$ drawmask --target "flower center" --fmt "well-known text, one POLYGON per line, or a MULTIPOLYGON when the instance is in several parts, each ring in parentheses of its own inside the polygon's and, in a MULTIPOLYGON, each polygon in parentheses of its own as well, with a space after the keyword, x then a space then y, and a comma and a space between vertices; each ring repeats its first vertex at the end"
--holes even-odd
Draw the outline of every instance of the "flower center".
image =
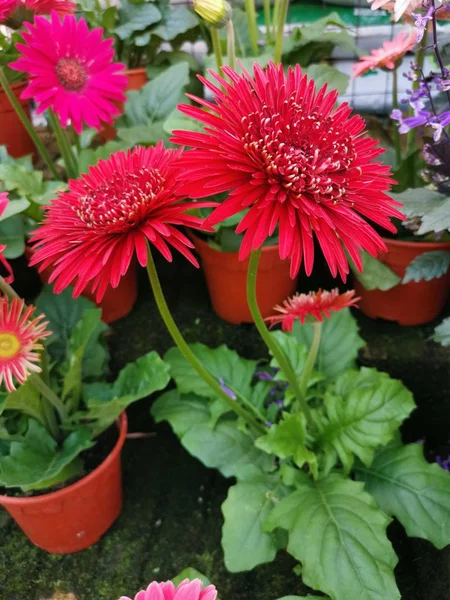
POLYGON ((291 98, 285 105, 280 113, 269 113, 265 110, 249 115, 244 123, 247 130, 243 136, 245 148, 263 168, 278 200, 283 202, 288 198, 294 205, 306 198, 316 202, 330 202, 335 204, 344 197, 348 186, 349 173, 356 158, 352 138, 341 126, 333 126, 333 117, 322 117, 317 110, 309 112, 291 98))
POLYGON ((62 86, 68 91, 77 92, 82 90, 87 80, 87 71, 85 67, 78 59, 72 58, 61 58, 56 65, 56 74, 62 86))
POLYGON ((109 181, 103 180, 95 188, 85 183, 85 195, 80 195, 79 202, 74 209, 78 216, 87 227, 102 233, 117 233, 131 229, 143 222, 161 198, 161 194, 164 190, 165 181, 158 169, 141 168, 138 172, 112 175, 109 181))
POLYGON ((0 335, 0 359, 4 359, 11 358, 17 354, 21 347, 20 340, 13 334, 5 332, 1 332, 0 335))

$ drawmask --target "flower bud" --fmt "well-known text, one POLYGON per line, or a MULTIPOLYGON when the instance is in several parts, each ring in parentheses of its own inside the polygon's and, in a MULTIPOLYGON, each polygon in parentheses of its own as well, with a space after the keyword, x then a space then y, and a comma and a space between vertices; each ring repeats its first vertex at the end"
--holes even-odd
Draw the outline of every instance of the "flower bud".
POLYGON ((225 0, 192 0, 192 5, 195 12, 207 23, 217 28, 222 28, 230 21, 232 13, 231 5, 225 0))

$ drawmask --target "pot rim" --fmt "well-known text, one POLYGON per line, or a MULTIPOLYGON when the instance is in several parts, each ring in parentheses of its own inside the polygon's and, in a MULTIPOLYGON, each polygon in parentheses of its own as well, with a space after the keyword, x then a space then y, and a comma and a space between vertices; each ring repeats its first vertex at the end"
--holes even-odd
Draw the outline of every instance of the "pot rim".
POLYGON ((31 497, 12 497, 4 495, 0 495, 0 506, 15 505, 17 506, 26 504, 28 506, 41 504, 51 501, 61 499, 83 487, 105 470, 117 457, 120 453, 124 445, 128 429, 128 420, 125 410, 116 421, 119 431, 119 437, 113 449, 103 462, 90 473, 78 481, 60 490, 37 496, 31 497))
MULTIPOLYGON (((207 247, 208 251, 214 252, 218 254, 223 254, 229 256, 235 255, 237 257, 239 253, 239 250, 230 252, 219 250, 210 246, 207 242, 196 235, 193 229, 187 227, 187 234, 196 245, 197 243, 204 248, 207 247)), ((273 251, 279 248, 279 244, 273 244, 267 245, 261 247, 262 253, 274 252, 273 251)))
POLYGON ((140 74, 144 72, 146 75, 147 73, 147 68, 145 67, 139 67, 131 69, 126 69, 125 72, 126 75, 136 74, 140 74))
POLYGON ((450 247, 450 241, 437 241, 433 242, 413 241, 405 241, 382 237, 382 240, 389 246, 400 248, 417 248, 418 246, 425 249, 432 249, 439 248, 445 246, 450 247))

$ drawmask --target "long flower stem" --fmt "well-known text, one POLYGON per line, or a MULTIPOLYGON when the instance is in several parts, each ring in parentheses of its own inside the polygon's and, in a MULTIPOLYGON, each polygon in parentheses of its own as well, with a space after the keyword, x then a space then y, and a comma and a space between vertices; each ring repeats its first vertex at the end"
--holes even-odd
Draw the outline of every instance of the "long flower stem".
POLYGON ((55 179, 59 179, 59 175, 55 165, 50 156, 47 150, 37 134, 31 122, 11 88, 2 67, 0 65, 0 84, 4 91, 21 122, 32 140, 37 150, 48 167, 55 179))
POLYGON ((150 246, 148 244, 148 253, 147 272, 159 312, 173 340, 186 360, 197 372, 200 376, 210 387, 233 411, 261 434, 265 434, 267 431, 265 426, 257 421, 250 413, 228 395, 222 388, 218 382, 201 363, 192 351, 179 330, 171 314, 165 299, 153 258, 150 246))
MULTIPOLYGON (((399 168, 401 161, 401 140, 399 130, 397 126, 394 126, 394 142, 396 161, 396 167, 399 168)), ((393 109, 398 109, 398 73, 397 68, 394 68, 392 75, 393 79, 392 98, 393 109)))
POLYGON ((310 349, 304 369, 301 377, 300 386, 302 393, 306 396, 308 385, 309 379, 315 364, 320 346, 322 326, 322 323, 318 321, 315 321, 312 326, 313 326, 313 337, 310 349))
POLYGON ((76 179, 78 175, 78 169, 77 162, 74 156, 66 133, 61 126, 58 118, 51 109, 48 112, 49 119, 57 141, 66 169, 67 175, 69 179, 76 179))
POLYGON ((247 301, 252 317, 260 335, 280 367, 286 377, 299 405, 305 416, 309 426, 314 427, 312 416, 304 394, 301 389, 293 368, 283 349, 279 345, 267 328, 258 306, 256 294, 256 283, 261 250, 251 252, 247 275, 247 301))
POLYGON ((210 31, 213 48, 216 60, 218 71, 223 65, 223 57, 221 47, 221 43, 218 29, 211 26, 210 31))
POLYGON ((271 0, 264 0, 264 13, 266 32, 266 40, 267 44, 271 44, 272 40, 271 21, 271 0))
POLYGON ((236 55, 235 42, 235 38, 234 25, 231 19, 227 24, 227 52, 228 64, 230 68, 235 69, 236 67, 236 55))
POLYGON ((248 29, 250 41, 250 46, 252 53, 255 57, 259 55, 258 42, 258 29, 256 17, 255 2, 254 0, 245 0, 245 9, 247 17, 248 29))
MULTIPOLYGON (((439 47, 438 41, 437 26, 437 21, 435 5, 435 0, 430 0, 434 10, 432 17, 432 25, 433 43, 433 47, 436 58, 440 68, 442 77, 445 79, 447 78, 447 70, 444 63, 439 47)), ((446 93, 449 104, 450 104, 450 90, 447 90, 446 93)))
POLYGON ((274 59, 275 64, 281 62, 282 56, 284 36, 284 29, 288 12, 289 0, 281 0, 278 12, 278 14, 275 44, 274 59))
MULTIPOLYGON (((428 26, 426 26, 424 30, 424 34, 420 45, 416 53, 415 58, 415 62, 418 66, 421 73, 423 70, 426 50, 427 48, 428 26)), ((407 134, 407 153, 409 154, 416 149, 416 132, 415 128, 411 128, 407 134)), ((419 88, 420 83, 420 79, 418 76, 412 83, 412 90, 416 92, 419 88)), ((409 112, 409 116, 413 116, 414 111, 412 107, 409 112)))
POLYGON ((43 411, 45 418, 47 428, 56 441, 60 441, 62 437, 61 435, 61 431, 58 425, 53 407, 50 403, 47 398, 41 395, 41 400, 43 411))

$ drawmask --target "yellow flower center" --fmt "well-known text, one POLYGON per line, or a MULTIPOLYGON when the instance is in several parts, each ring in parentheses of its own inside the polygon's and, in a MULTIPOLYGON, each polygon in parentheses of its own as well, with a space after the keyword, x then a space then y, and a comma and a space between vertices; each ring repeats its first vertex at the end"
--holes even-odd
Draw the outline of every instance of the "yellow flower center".
POLYGON ((21 347, 20 341, 14 334, 10 333, 2 332, 0 335, 0 359, 10 358, 17 354, 21 347))

